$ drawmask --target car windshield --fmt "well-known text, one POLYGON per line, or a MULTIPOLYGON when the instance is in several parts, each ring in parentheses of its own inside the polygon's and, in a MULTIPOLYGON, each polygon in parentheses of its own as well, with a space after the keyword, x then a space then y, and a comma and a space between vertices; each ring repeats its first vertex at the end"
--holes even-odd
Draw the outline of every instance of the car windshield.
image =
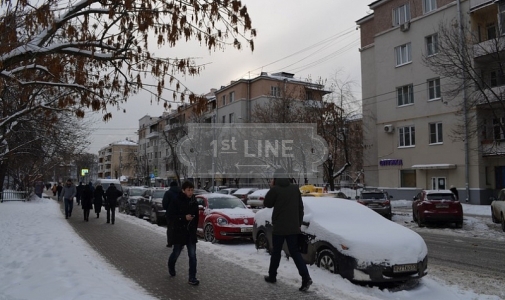
POLYGON ((454 194, 442 193, 438 193, 440 194, 428 194, 427 197, 428 200, 456 200, 454 194))
POLYGON ((153 196, 151 197, 156 198, 163 198, 164 194, 165 194, 165 190, 156 190, 153 192, 153 196))
POLYGON ((141 196, 144 191, 144 189, 129 189, 129 196, 141 196))
POLYGON ((236 208, 246 208, 244 204, 240 199, 236 198, 209 198, 208 201, 210 210, 211 209, 217 209, 236 208))
POLYGON ((385 197, 383 193, 362 193, 361 198, 364 199, 385 199, 385 197))

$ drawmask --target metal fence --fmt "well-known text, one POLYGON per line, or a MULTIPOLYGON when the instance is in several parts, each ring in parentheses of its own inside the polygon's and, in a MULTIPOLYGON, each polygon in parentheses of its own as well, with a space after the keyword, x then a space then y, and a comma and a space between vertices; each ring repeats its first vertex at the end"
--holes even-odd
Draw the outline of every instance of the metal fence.
POLYGON ((9 201, 25 201, 27 200, 29 195, 29 191, 17 191, 9 190, 5 190, 1 192, 0 193, 0 202, 9 201))

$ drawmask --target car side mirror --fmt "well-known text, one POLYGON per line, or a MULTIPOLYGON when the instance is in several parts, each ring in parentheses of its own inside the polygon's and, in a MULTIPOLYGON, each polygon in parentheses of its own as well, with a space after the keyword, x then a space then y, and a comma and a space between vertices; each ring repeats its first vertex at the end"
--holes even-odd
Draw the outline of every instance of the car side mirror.
POLYGON ((416 195, 415 197, 414 195, 413 200, 418 200, 419 199, 416 195))
POLYGON ((347 199, 351 199, 350 195, 349 197, 348 195, 347 199))
POLYGON ((391 199, 393 199, 393 196, 391 195, 388 197, 391 199))

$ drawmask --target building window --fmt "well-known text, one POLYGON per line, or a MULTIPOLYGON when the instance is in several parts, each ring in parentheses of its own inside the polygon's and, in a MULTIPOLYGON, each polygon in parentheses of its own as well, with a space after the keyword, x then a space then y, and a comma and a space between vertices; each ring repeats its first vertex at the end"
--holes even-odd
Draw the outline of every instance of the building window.
POLYGON ((429 143, 432 144, 439 144, 443 143, 442 124, 443 123, 430 123, 429 126, 429 130, 430 134, 429 143))
POLYGON ((503 118, 495 119, 493 119, 493 135, 495 140, 503 140, 505 139, 505 135, 503 129, 503 128, 505 125, 505 118, 501 117, 503 118))
POLYGON ((411 62, 411 43, 409 43, 397 47, 395 48, 396 66, 400 66, 411 62))
POLYGON ((428 36, 425 38, 427 50, 427 56, 431 56, 436 54, 439 52, 438 45, 438 34, 435 34, 428 36))
POLYGON ((416 187, 416 171, 414 170, 400 170, 400 175, 401 187, 416 187))
POLYGON ((397 92, 398 106, 401 106, 410 104, 414 103, 413 87, 412 83, 411 85, 407 85, 402 87, 397 88, 397 92))
POLYGON ((410 20, 411 19, 410 12, 410 4, 406 4, 401 6, 394 9, 393 10, 393 26, 397 26, 406 22, 410 20))
POLYGON ((235 92, 231 92, 229 95, 229 103, 233 102, 235 99, 235 92))
POLYGON ((230 113, 229 116, 229 123, 234 123, 234 113, 230 113))
POLYGON ((222 98, 222 104, 223 106, 226 105, 226 95, 223 95, 222 98))
POLYGON ((488 40, 492 39, 496 39, 497 37, 496 24, 494 23, 490 24, 489 23, 486 27, 487 37, 488 40))
POLYGON ((279 87, 275 86, 271 86, 271 96, 278 97, 280 97, 280 91, 279 87))
POLYGON ((222 116, 222 123, 226 123, 226 116, 222 116))
POLYGON ((428 89, 428 96, 429 100, 441 99, 440 79, 438 78, 436 79, 432 79, 427 81, 428 89))
POLYGON ((399 135, 399 147, 411 147, 415 146, 415 127, 413 126, 405 126, 407 127, 402 127, 398 129, 399 135))
POLYGON ((427 13, 432 11, 436 9, 437 8, 436 1, 437 0, 423 0, 423 7, 424 13, 427 13))

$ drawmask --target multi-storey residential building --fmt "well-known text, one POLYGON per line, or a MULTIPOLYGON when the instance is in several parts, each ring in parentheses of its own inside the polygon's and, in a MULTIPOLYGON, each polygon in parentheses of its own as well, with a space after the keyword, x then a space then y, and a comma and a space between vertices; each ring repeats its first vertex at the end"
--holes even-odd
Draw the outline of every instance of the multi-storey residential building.
POLYGON ((127 139, 125 140, 112 143, 107 146, 100 149, 98 155, 98 178, 109 179, 125 179, 130 180, 135 177, 135 164, 136 166, 135 158, 137 157, 138 145, 136 142, 127 139))
MULTIPOLYGON (((485 48, 484 44, 490 40, 501 41, 505 20, 501 18, 505 1, 471 0, 467 1, 435 0, 377 0, 368 5, 374 12, 357 21, 361 31, 361 53, 364 141, 364 156, 365 184, 386 189, 396 198, 411 198, 420 189, 447 189, 452 185, 458 188, 460 199, 475 203, 488 203, 490 197, 496 190, 505 186, 505 168, 504 151, 488 151, 482 146, 489 138, 496 146, 496 141, 503 139, 499 133, 502 127, 497 126, 501 121, 489 114, 489 109, 482 105, 464 106, 469 101, 470 91, 475 98, 475 86, 461 80, 461 93, 448 96, 445 92, 462 77, 458 73, 451 77, 441 75, 429 66, 430 58, 439 55, 440 45, 449 45, 448 40, 442 40, 438 32, 444 28, 463 28, 456 34, 461 34, 461 49, 470 49, 473 55, 468 58, 468 65, 478 74, 482 72, 482 80, 489 79, 490 83, 484 87, 497 89, 499 85, 503 85, 503 75, 491 67, 493 51, 484 53, 475 50, 485 48), (468 32, 462 29, 468 27, 468 32)), ((497 115, 505 115, 502 108, 497 115)))
MULTIPOLYGON (((269 75, 265 71, 255 78, 232 81, 228 86, 222 86, 219 90, 213 89, 205 96, 203 101, 190 105, 186 104, 173 111, 158 118, 146 116, 139 121, 139 154, 145 153, 151 161, 148 165, 161 171, 160 180, 165 184, 176 176, 169 144, 176 142, 170 133, 176 132, 180 126, 189 122, 212 123, 242 123, 255 122, 252 113, 256 106, 264 105, 273 99, 285 98, 295 105, 299 105, 304 101, 322 101, 322 97, 328 93, 321 84, 316 84, 294 78, 294 74, 282 72, 269 75), (149 147, 160 146, 156 151, 150 152, 149 147)), ((223 178, 216 172, 216 185, 232 185, 235 178, 223 178)), ((201 186, 211 181, 210 177, 200 179, 201 186)), ((254 182, 247 180, 247 184, 255 184, 254 182)), ((178 175, 184 178, 184 173, 178 175)), ((320 176, 321 184, 323 181, 322 176, 320 176)), ((281 123, 282 119, 276 121, 281 123)))

